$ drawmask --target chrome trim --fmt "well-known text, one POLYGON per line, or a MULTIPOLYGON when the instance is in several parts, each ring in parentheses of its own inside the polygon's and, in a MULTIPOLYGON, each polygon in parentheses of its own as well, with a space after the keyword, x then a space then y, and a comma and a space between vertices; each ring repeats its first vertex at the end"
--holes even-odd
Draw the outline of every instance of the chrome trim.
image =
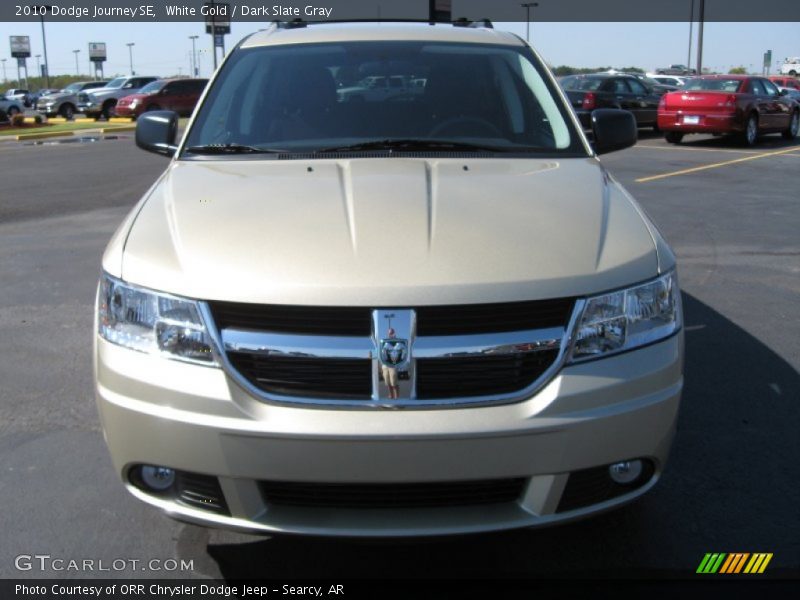
POLYGON ((342 337, 284 334, 280 333, 234 329, 223 329, 221 333, 222 347, 225 351, 242 352, 264 355, 286 355, 311 358, 319 358, 372 359, 373 344, 369 337, 342 337))
MULTIPOLYGON (((432 348, 439 348, 441 353, 438 357, 443 358, 453 351, 458 339, 463 339, 469 345, 469 339, 475 349, 480 345, 475 340, 486 340, 487 336, 503 342, 490 347, 501 347, 508 344, 506 340, 516 340, 517 335, 525 334, 523 343, 546 344, 558 341, 558 355, 550 366, 537 379, 524 389, 511 393, 429 400, 418 400, 413 397, 394 400, 379 397, 374 391, 372 400, 347 400, 289 396, 266 393, 252 384, 234 368, 224 351, 223 334, 217 327, 207 302, 198 302, 199 309, 212 341, 212 349, 218 363, 230 378, 249 394, 262 401, 282 405, 298 405, 310 408, 375 410, 380 409, 430 409, 509 404, 521 401, 534 395, 542 388, 560 371, 573 344, 577 321, 584 309, 585 299, 577 299, 565 328, 552 328, 520 332, 458 336, 434 336, 414 339, 413 332, 409 332, 412 343, 412 360, 420 357, 415 347, 422 342, 423 352, 433 352, 432 348), (447 339, 448 345, 444 346, 441 341, 424 341, 447 339), (425 344, 431 344, 426 351, 425 344), (558 338, 553 337, 558 331, 558 338)), ((353 338, 330 336, 302 336, 286 335, 293 339, 296 347, 298 338, 323 339, 327 342, 326 351, 332 352, 331 347, 342 340, 358 340, 362 342, 367 338, 353 338)), ((372 339, 367 339, 369 356, 373 363, 373 391, 378 389, 377 358, 372 339)), ((258 338, 273 334, 257 333, 258 338)), ((249 334, 254 332, 242 332, 235 330, 225 330, 249 334)), ((350 346, 347 351, 352 352, 354 347, 350 346)), ((548 349, 544 347, 531 350, 548 349)))
POLYGON ((413 349, 413 356, 417 359, 423 358, 430 359, 443 358, 474 357, 488 355, 497 355, 527 353, 558 349, 564 336, 564 327, 545 329, 457 336, 431 336, 418 338, 413 349))

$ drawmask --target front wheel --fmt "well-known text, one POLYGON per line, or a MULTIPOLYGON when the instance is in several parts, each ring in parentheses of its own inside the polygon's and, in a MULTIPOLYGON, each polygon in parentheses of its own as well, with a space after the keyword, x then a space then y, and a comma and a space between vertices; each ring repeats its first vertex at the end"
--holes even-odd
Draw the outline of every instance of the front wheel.
POLYGON ((103 107, 100 115, 108 121, 110 119, 112 110, 115 106, 115 103, 107 102, 103 107))
POLYGON ((800 112, 796 111, 792 114, 790 122, 789 129, 782 131, 783 138, 788 140, 792 140, 796 138, 798 133, 798 129, 800 129, 800 112))
POLYGON ((680 132, 673 131, 665 132, 665 138, 667 142, 674 144, 678 144, 682 141, 684 134, 680 132))
POLYGON ((10 106, 7 111, 7 115, 9 119, 13 118, 16 115, 20 113, 20 111, 17 107, 13 106, 10 106))
POLYGON ((59 111, 60 116, 68 120, 72 119, 74 115, 74 108, 71 104, 67 103, 67 104, 62 105, 59 111))
POLYGON ((755 145, 758 135, 758 121, 756 115, 751 114, 748 118, 742 137, 743 144, 750 147, 755 145))

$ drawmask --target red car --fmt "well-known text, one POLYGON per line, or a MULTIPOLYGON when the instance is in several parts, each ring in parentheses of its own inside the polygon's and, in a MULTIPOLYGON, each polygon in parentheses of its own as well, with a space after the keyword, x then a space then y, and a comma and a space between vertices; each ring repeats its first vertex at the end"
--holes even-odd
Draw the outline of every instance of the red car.
POLYGON ((194 108, 207 83, 208 79, 166 79, 155 81, 145 86, 137 93, 121 98, 115 106, 115 115, 125 117, 137 117, 146 111, 159 110, 171 110, 183 115, 190 115, 194 108))
POLYGON ((740 75, 715 75, 691 79, 687 82, 682 90, 665 94, 659 104, 657 121, 668 142, 679 144, 685 134, 694 133, 721 134, 737 134, 747 146, 755 144, 759 133, 782 133, 787 140, 796 137, 800 126, 800 104, 790 98, 766 78, 740 75))

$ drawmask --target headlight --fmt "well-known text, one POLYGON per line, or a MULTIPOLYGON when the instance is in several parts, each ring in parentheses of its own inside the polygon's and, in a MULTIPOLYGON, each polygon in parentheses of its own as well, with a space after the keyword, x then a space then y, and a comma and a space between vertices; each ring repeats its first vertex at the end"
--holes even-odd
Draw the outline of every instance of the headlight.
POLYGON ((666 338, 681 328, 681 310, 680 295, 675 271, 651 281, 628 289, 588 298, 576 327, 571 357, 572 362, 613 354, 638 347, 666 338))
POLYGON ((129 104, 130 108, 135 108, 137 107, 140 101, 137 99, 133 99, 129 104))
POLYGON ((98 295, 98 332, 101 337, 115 344, 144 352, 163 355, 170 358, 206 364, 215 364, 211 348, 211 341, 196 302, 131 286, 104 274, 101 280, 98 295))

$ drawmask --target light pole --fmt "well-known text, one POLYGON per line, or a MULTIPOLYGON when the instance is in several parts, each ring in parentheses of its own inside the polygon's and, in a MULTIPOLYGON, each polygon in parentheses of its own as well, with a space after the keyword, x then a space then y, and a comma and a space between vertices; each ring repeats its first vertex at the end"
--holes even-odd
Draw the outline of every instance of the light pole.
POLYGON ((193 35, 188 37, 192 43, 192 69, 193 77, 198 77, 198 71, 196 59, 195 41, 200 37, 197 35, 193 35))
POLYGON ((0 59, 0 62, 2 62, 3 78, 4 84, 7 80, 6 73, 6 63, 7 59, 3 58, 4 59, 0 59))
POLYGON ((45 13, 53 8, 49 5, 37 5, 41 22, 44 57, 44 70, 46 83, 46 87, 50 88, 49 69, 49 65, 47 53, 46 38, 44 20, 45 13))
POLYGON ((36 61, 37 61, 36 70, 38 76, 41 76, 40 61, 40 59, 41 55, 35 55, 36 61))
POLYGON ((689 23, 690 24, 689 35, 688 51, 686 67, 687 67, 687 75, 691 75, 691 59, 693 35, 694 4, 694 0, 691 0, 690 8, 689 23))
POLYGON ((531 14, 531 9, 539 6, 539 2, 528 2, 526 3, 522 3, 520 6, 526 9, 526 41, 530 42, 530 36, 531 14))
POLYGON ((80 76, 79 62, 78 55, 80 51, 79 49, 76 49, 72 51, 75 55, 76 67, 76 75, 80 76))
POLYGON ((134 43, 128 43, 125 45, 127 45, 129 49, 129 53, 130 67, 131 75, 135 75, 135 72, 133 68, 132 51, 132 47, 136 44, 134 43))

